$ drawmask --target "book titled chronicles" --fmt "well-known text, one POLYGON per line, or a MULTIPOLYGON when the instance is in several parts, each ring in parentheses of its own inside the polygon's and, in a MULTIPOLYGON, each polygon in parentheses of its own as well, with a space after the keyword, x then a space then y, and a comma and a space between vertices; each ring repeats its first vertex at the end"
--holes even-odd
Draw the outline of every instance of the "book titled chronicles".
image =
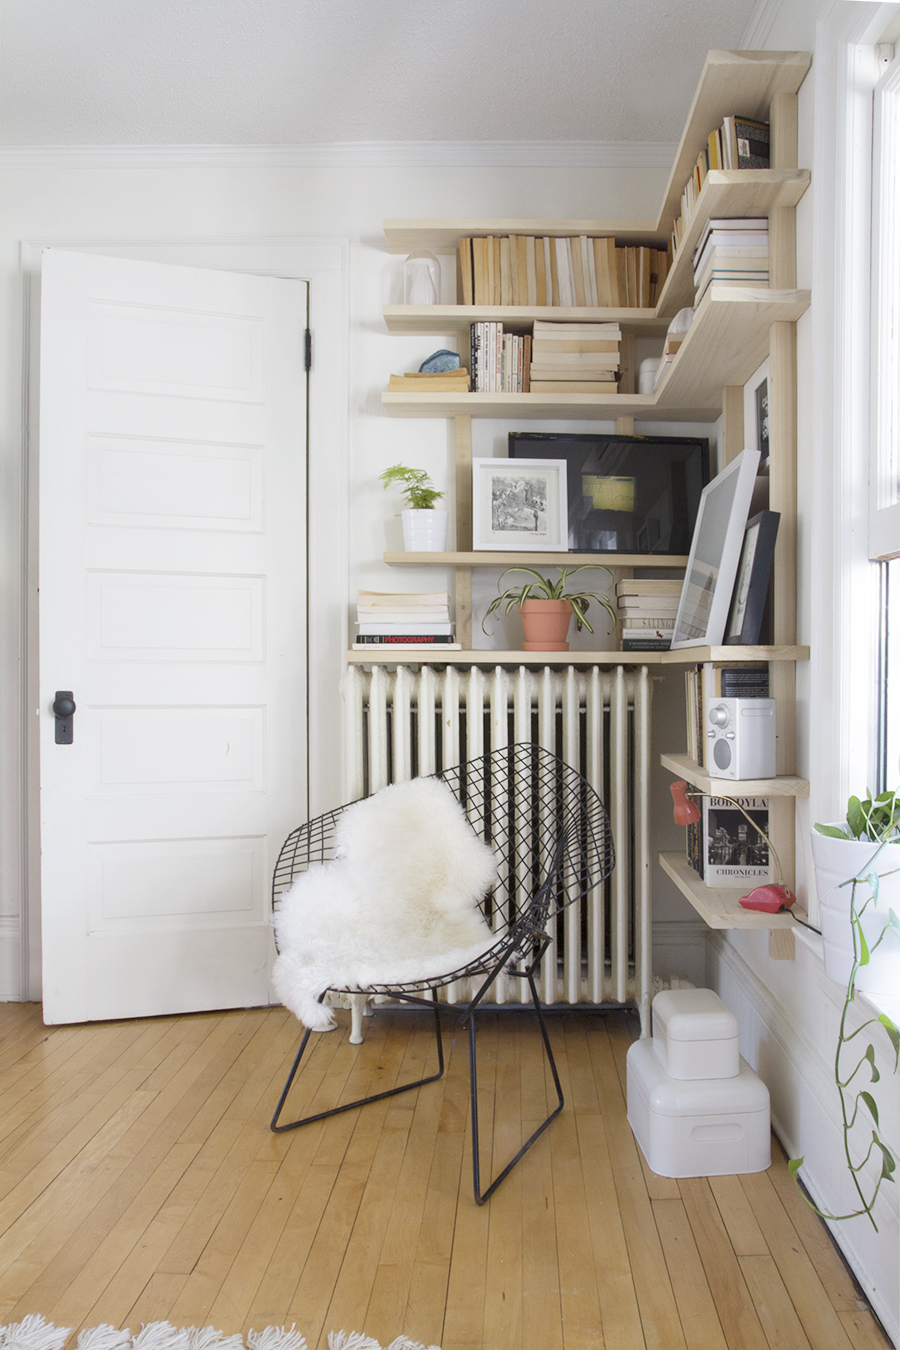
POLYGON ((701 797, 698 802, 702 817, 687 827, 687 859, 708 886, 720 888, 749 890, 769 879, 769 846, 750 820, 768 834, 768 798, 762 797, 701 797))

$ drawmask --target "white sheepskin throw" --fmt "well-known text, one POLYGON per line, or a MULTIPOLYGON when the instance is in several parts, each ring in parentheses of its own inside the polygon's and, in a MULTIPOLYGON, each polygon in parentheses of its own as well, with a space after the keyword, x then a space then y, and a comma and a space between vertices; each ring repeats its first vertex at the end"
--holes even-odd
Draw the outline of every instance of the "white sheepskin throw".
POLYGON ((489 847, 474 833, 452 791, 438 779, 420 778, 390 786, 345 810, 338 820, 334 861, 311 865, 281 898, 274 920, 279 955, 273 970, 273 983, 281 1000, 307 1028, 322 1031, 335 1027, 333 1013, 317 999, 328 988, 364 990, 372 984, 398 984, 450 973, 483 954, 495 940, 477 904, 496 881, 497 862, 489 847))

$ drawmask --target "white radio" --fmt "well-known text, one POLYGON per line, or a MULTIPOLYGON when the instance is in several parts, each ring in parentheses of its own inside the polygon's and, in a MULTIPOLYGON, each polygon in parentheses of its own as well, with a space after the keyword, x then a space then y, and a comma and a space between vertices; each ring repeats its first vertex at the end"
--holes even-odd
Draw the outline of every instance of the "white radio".
POLYGON ((711 776, 737 780, 775 777, 776 771, 776 720, 774 699, 729 697, 710 700, 708 707, 706 765, 711 776))

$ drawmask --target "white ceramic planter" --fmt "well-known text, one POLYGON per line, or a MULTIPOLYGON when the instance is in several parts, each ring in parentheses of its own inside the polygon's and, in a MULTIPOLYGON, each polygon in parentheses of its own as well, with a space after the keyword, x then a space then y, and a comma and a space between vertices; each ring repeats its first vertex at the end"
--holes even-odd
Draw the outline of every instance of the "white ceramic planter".
POLYGON ((401 512, 405 550, 413 552, 445 552, 448 524, 448 514, 447 510, 429 509, 408 509, 401 512))
MULTIPOLYGON (((850 917, 851 886, 841 886, 850 877, 864 877, 874 870, 881 876, 878 906, 871 905, 862 917, 863 930, 870 948, 878 938, 887 920, 890 909, 900 914, 900 870, 887 878, 883 874, 900 868, 900 844, 892 843, 881 848, 873 842, 833 838, 812 830, 812 847, 824 949, 825 973, 843 987, 848 984, 853 960, 853 938, 850 917)), ((868 963, 857 971, 856 987, 862 991, 896 995, 900 990, 900 943, 894 933, 889 932, 868 963)), ((870 895, 869 887, 864 883, 856 887, 856 907, 858 913, 870 895)))

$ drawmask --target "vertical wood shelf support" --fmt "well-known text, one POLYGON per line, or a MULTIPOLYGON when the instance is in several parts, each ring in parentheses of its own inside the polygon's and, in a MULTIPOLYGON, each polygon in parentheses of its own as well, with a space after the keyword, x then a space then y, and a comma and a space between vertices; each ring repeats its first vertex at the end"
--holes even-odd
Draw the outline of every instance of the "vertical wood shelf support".
MULTIPOLYGON (((457 551, 471 551, 473 545, 472 522, 472 443, 471 416, 457 415, 454 420, 455 492, 456 547, 457 551)), ((455 567, 454 572, 454 595, 456 630, 456 639, 466 651, 472 649, 472 567, 455 567)))

